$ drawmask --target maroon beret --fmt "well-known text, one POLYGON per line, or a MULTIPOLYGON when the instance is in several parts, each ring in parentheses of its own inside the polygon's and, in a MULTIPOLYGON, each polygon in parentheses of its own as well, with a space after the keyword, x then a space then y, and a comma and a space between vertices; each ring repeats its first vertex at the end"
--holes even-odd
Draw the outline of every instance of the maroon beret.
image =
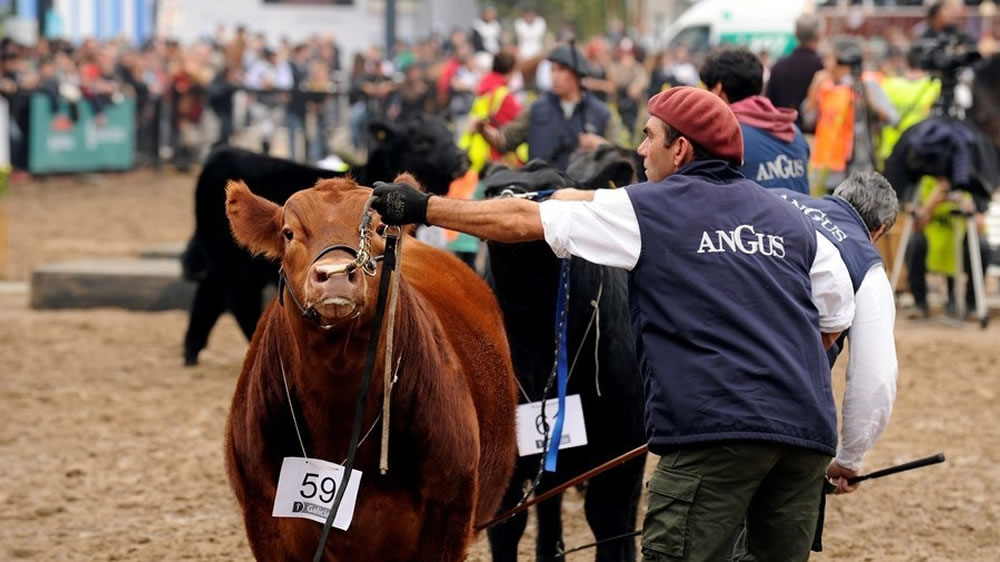
POLYGON ((723 100, 709 91, 692 87, 673 87, 651 97, 648 102, 648 113, 662 120, 685 137, 711 153, 740 167, 743 161, 743 141, 741 129, 733 112, 723 100))

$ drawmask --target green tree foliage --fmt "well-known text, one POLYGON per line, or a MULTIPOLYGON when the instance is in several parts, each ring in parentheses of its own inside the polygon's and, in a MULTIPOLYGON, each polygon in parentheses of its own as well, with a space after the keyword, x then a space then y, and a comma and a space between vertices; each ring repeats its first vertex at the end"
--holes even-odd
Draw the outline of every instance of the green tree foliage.
POLYGON ((547 21, 549 31, 555 34, 567 24, 571 27, 580 41, 606 32, 611 21, 616 18, 627 22, 626 0, 536 0, 532 1, 518 0, 497 0, 493 4, 504 21, 511 21, 518 16, 524 7, 530 6, 547 21))

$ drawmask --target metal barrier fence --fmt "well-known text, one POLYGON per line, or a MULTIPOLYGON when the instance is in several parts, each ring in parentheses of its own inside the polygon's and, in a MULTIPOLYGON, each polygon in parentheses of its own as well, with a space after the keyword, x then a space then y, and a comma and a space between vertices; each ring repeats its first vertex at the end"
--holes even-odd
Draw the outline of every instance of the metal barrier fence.
POLYGON ((121 95, 86 98, 70 101, 50 91, 25 90, 9 96, 9 117, 10 162, 13 166, 33 174, 76 173, 127 170, 148 165, 159 171, 168 161, 183 171, 201 160, 211 147, 236 135, 248 135, 248 144, 283 133, 296 139, 290 155, 317 160, 326 156, 332 131, 346 122, 348 94, 344 88, 322 92, 236 88, 228 102, 214 108, 207 92, 126 97, 121 95), (306 152, 300 152, 296 148, 304 135, 306 152))

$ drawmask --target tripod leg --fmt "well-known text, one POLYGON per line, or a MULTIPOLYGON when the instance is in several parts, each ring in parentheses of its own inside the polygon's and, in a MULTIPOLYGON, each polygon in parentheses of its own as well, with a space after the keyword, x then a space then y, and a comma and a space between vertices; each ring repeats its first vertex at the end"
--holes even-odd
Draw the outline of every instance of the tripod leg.
POLYGON ((916 223, 916 210, 919 206, 920 198, 920 191, 919 186, 914 186, 913 191, 908 207, 904 205, 903 212, 905 213, 902 238, 899 247, 895 256, 890 278, 891 288, 895 296, 896 290, 909 243, 913 234, 913 230, 916 223))
POLYGON ((962 275, 965 269, 962 234, 960 230, 960 222, 954 214, 957 211, 953 211, 952 222, 953 233, 955 249, 955 274, 952 297, 955 308, 956 317, 960 320, 966 317, 966 302, 965 300, 966 284, 962 283, 962 275))
POLYGON ((984 276, 980 250, 980 242, 976 222, 973 216, 968 216, 966 224, 967 236, 971 273, 976 303, 976 315, 983 327, 986 327, 987 317, 987 312, 985 299, 984 276))
POLYGON ((911 213, 906 213, 904 218, 902 238, 899 246, 894 257, 890 280, 892 291, 895 294, 908 246, 913 233, 914 220, 911 213))

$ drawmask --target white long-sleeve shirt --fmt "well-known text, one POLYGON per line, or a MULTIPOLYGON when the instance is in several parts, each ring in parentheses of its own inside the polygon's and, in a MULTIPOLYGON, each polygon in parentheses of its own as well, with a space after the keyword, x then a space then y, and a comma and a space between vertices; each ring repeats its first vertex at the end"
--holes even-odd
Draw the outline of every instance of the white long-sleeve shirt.
MULTIPOLYGON (((850 352, 847 381, 843 405, 841 442, 836 461, 847 469, 859 470, 863 456, 885 429, 895 395, 896 359, 892 330, 895 314, 892 292, 883 268, 879 266, 869 271, 855 295, 848 271, 836 247, 822 235, 817 233, 817 250, 810 272, 812 284, 812 299, 819 312, 821 331, 832 333, 848 329, 850 352)), ((546 241, 559 258, 574 255, 595 263, 632 270, 638 262, 642 245, 638 221, 626 190, 596 190, 593 201, 546 201, 540 205, 540 216, 546 241)))
POLYGON ((856 311, 853 323, 847 333, 849 354, 842 410, 842 426, 840 442, 836 459, 840 466, 860 472, 864 454, 873 447, 887 425, 895 398, 898 367, 893 332, 895 317, 895 308, 893 292, 884 268, 880 263, 868 271, 855 296, 856 311))

